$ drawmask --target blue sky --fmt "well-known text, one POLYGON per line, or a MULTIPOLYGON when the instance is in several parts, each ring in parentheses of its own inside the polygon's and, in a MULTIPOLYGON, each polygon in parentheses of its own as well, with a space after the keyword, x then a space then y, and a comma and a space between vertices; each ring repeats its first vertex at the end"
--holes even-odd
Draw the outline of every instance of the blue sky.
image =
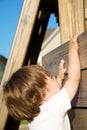
MULTIPOLYGON (((2 55, 6 57, 7 58, 8 58, 12 44, 16 30, 20 15, 22 8, 22 7, 24 0, 0 0, 0 55, 2 55)), ((53 14, 52 14, 49 21, 48 28, 56 28, 57 26, 56 20, 53 14)))

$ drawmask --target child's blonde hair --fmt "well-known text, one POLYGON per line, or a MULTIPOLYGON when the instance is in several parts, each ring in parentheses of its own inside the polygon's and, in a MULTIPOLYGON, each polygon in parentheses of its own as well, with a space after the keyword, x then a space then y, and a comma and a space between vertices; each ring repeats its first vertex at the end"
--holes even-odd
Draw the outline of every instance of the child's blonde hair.
POLYGON ((26 66, 21 68, 13 74, 6 84, 4 86, 3 91, 3 95, 6 105, 8 109, 9 114, 15 118, 15 119, 20 120, 24 119, 30 121, 31 121, 39 114, 40 110, 40 106, 42 101, 42 97, 45 96, 46 84, 46 76, 50 76, 50 73, 48 72, 40 66, 36 65, 29 65, 31 66, 26 66))

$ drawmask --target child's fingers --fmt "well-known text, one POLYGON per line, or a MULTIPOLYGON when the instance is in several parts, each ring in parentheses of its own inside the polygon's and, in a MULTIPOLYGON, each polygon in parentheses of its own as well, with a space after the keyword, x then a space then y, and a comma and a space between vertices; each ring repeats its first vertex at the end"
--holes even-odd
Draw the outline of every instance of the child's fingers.
POLYGON ((65 63, 66 62, 62 59, 59 64, 61 64, 59 65, 63 67, 65 63))
POLYGON ((65 74, 66 70, 65 65, 65 61, 66 60, 62 59, 59 64, 59 71, 61 71, 62 70, 65 74))
POLYGON ((75 35, 71 40, 73 43, 77 43, 77 39, 80 33, 79 33, 75 35))

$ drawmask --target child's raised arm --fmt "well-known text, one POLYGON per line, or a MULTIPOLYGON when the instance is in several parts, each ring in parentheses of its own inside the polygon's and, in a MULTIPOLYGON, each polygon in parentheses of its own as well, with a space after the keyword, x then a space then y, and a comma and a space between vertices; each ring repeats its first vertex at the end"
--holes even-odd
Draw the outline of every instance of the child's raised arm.
POLYGON ((70 100, 72 100, 76 93, 79 85, 80 77, 80 65, 78 53, 78 44, 77 40, 78 34, 70 40, 69 45, 69 54, 68 55, 69 59, 68 74, 68 79, 65 84, 64 86, 66 89, 68 93, 70 100))

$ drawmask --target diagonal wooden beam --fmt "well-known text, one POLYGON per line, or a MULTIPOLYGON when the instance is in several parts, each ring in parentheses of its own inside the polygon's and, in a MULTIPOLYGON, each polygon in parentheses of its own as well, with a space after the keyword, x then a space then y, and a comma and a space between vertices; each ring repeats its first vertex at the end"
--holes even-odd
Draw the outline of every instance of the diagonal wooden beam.
POLYGON ((9 58, 8 59, 5 71, 3 77, 0 87, 0 130, 4 130, 4 129, 6 122, 8 114, 7 110, 3 101, 2 102, 3 92, 3 83, 9 78, 12 73, 22 66, 23 66, 23 63, 25 59, 26 54, 29 44, 30 39, 32 34, 33 29, 35 20, 36 18, 40 3, 40 0, 24 0, 23 8, 22 11, 19 21, 17 29, 13 43, 9 58))

